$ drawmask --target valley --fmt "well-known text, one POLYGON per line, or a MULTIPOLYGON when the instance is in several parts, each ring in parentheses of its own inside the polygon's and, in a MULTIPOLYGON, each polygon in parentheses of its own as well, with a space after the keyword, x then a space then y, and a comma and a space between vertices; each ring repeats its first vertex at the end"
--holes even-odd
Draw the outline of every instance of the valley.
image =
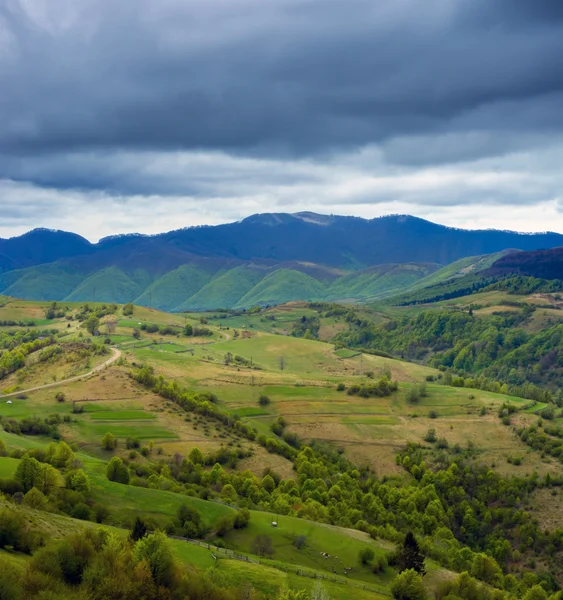
MULTIPOLYGON (((459 381, 446 369, 433 366, 433 351, 410 362, 396 357, 398 347, 354 347, 363 328, 387 328, 397 319, 417 319, 421 315, 471 315, 477 321, 514 311, 527 315, 523 324, 530 335, 540 335, 560 322, 549 298, 536 294, 518 297, 496 290, 428 305, 393 306, 389 303, 359 306, 298 302, 251 310, 171 313, 129 304, 25 301, 4 297, 0 317, 3 348, 13 348, 16 340, 51 335, 49 345, 24 357, 23 363, 2 378, 0 401, 0 435, 6 454, 0 458, 0 484, 6 495, 4 510, 20 512, 37 529, 64 538, 98 521, 124 539, 137 517, 172 536, 170 543, 176 559, 218 584, 234 589, 249 584, 265 598, 284 589, 312 589, 318 580, 329 595, 340 598, 388 598, 397 571, 388 558, 407 530, 416 530, 427 555, 424 585, 428 594, 441 593, 486 546, 505 571, 505 592, 517 597, 516 583, 532 559, 557 582, 560 577, 559 552, 563 467, 558 453, 523 441, 520 431, 537 428, 549 405, 556 409, 540 428, 563 423, 558 397, 531 400, 519 393, 459 381), (459 530, 457 514, 433 513, 431 498, 448 507, 451 490, 441 490, 439 482, 456 464, 466 465, 467 473, 484 469, 494 474, 486 494, 494 494, 495 485, 521 489, 517 505, 532 536, 548 536, 556 554, 544 554, 536 542, 524 544, 514 529, 506 530, 514 551, 496 550, 486 530, 472 537, 459 530), (89 483, 78 508, 65 499, 64 487, 45 490, 41 499, 14 505, 9 501, 24 452, 41 459, 52 441, 65 440, 89 483), (233 518, 248 509, 251 521, 241 529, 232 528, 233 518), (186 507, 199 517, 188 526, 176 517, 186 507), (455 533, 448 543, 438 535, 438 522, 455 533), (357 559, 365 547, 374 552, 366 565, 357 559), (532 518, 544 524, 547 534, 534 529, 532 518), (200 539, 196 544, 179 540, 178 536, 200 539)), ((27 562, 26 554, 0 550, 16 571, 27 562)), ((490 586, 492 581, 478 575, 474 585, 490 586)), ((461 478, 459 486, 480 485, 461 478)), ((498 509, 511 515, 509 504, 498 509)))

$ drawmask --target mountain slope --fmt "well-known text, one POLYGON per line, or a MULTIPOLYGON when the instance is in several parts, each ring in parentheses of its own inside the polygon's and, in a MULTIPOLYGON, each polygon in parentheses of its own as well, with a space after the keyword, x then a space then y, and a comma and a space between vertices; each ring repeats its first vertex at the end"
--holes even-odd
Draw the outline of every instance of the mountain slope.
POLYGON ((413 263, 402 265, 393 264, 389 265, 379 265, 363 271, 354 272, 335 281, 328 289, 325 295, 326 300, 337 300, 346 299, 361 300, 391 294, 395 291, 400 291, 436 270, 440 266, 435 264, 419 264, 413 263))
POLYGON ((35 229, 23 235, 8 239, 0 239, 0 273, 10 270, 23 268, 40 264, 56 261, 62 258, 88 254, 94 251, 94 246, 84 238, 74 233, 44 229, 35 229))
MULTIPOLYGON (((78 236, 59 231, 35 230, 18 237, 0 241, 0 293, 30 299, 124 301, 133 301, 167 310, 225 308, 263 303, 279 303, 291 299, 315 299, 365 301, 383 298, 409 290, 413 291, 492 266, 496 254, 514 247, 526 251, 563 245, 563 235, 553 233, 523 234, 507 231, 472 231, 449 228, 409 216, 390 216, 369 220, 353 217, 318 215, 313 213, 281 214, 254 215, 238 223, 183 229, 153 236, 139 235, 114 236, 93 244, 78 236)), ((496 269, 530 269, 523 265, 524 258, 518 264, 506 262, 496 269)))
POLYGON ((198 267, 193 265, 183 265, 159 278, 146 288, 142 294, 135 299, 135 304, 143 306, 153 306, 166 311, 174 310, 176 307, 181 305, 205 286, 209 281, 212 275, 198 267))
POLYGON ((125 270, 140 268, 163 273, 182 265, 196 262, 198 257, 244 261, 267 260, 277 262, 298 261, 354 270, 380 264, 419 262, 438 263, 444 265, 465 257, 492 253, 511 248, 527 251, 563 245, 563 235, 555 233, 524 234, 497 230, 465 230, 446 227, 415 217, 400 215, 382 217, 369 220, 355 217, 316 215, 312 213, 254 215, 239 222, 215 226, 193 227, 152 236, 138 235, 114 236, 93 244, 74 234, 44 230, 34 230, 22 236, 0 241, 0 269, 7 270, 51 262, 65 258, 90 257, 88 265, 92 269, 116 264, 125 270))
POLYGON ((177 307, 177 310, 201 310, 207 308, 229 308, 235 306, 240 299, 247 293, 266 275, 267 271, 263 268, 247 265, 249 266, 242 266, 231 269, 215 277, 195 294, 177 307))
MULTIPOLYGON (((139 295, 142 289, 139 281, 135 281, 135 276, 127 274, 117 267, 107 267, 89 276, 70 294, 64 299, 68 301, 100 301, 120 303, 125 303, 130 302, 139 295)), ((140 279, 144 279, 141 274, 140 279)))
POLYGON ((528 252, 516 252, 505 256, 494 262, 486 272, 487 275, 500 276, 504 276, 513 274, 534 277, 544 279, 563 279, 563 247, 553 248, 553 249, 528 252))
POLYGON ((291 269, 278 269, 266 276, 236 303, 236 307, 246 308, 258 305, 278 304, 301 299, 313 300, 323 297, 325 288, 323 284, 307 274, 291 269))

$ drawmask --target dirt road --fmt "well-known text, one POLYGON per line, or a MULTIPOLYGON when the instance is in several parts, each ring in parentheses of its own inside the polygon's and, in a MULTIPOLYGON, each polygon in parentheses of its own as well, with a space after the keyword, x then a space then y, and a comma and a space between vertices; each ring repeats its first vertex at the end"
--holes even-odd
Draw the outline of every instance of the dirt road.
POLYGON ((0 395, 0 400, 6 398, 15 397, 20 395, 45 389, 57 387, 72 382, 78 381, 89 377, 115 362, 121 357, 121 351, 116 348, 111 348, 113 355, 105 362, 97 366, 87 373, 56 382, 35 387, 3 395, 0 395))

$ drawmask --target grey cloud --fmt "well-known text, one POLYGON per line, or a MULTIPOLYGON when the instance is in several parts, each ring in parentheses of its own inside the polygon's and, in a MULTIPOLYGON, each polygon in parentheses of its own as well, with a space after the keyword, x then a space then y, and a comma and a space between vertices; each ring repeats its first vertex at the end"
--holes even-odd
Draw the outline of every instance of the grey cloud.
MULTIPOLYGON (((31 14, 13 0, 3 12, 4 27, 12 36, 3 44, 10 50, 0 62, 0 78, 8 83, 0 105, 0 142, 5 151, 25 153, 100 148, 190 149, 205 148, 236 152, 305 155, 384 141, 395 136, 480 128, 481 119, 497 128, 523 131, 540 125, 534 106, 545 116, 546 104, 563 89, 563 23, 552 19, 549 3, 543 1, 536 10, 522 2, 442 0, 392 2, 303 0, 204 2, 101 0, 76 3, 65 27, 55 23, 72 6, 68 1, 52 0, 44 14, 31 14)), ((561 130, 560 112, 552 111, 551 129, 561 130)))

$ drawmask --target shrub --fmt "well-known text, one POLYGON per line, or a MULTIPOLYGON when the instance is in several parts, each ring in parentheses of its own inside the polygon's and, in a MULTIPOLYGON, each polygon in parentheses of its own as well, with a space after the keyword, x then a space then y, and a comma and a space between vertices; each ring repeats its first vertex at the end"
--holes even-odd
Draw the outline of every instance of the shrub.
POLYGON ((429 413, 429 418, 434 419, 438 418, 438 414, 435 410, 431 410, 429 413))
POLYGON ((409 569, 399 574, 392 582, 390 588, 392 595, 395 600, 427 600, 427 595, 422 578, 414 569, 409 569))
POLYGON ((129 470, 127 467, 119 457, 113 457, 108 464, 106 471, 106 475, 108 480, 124 484, 129 484, 130 477, 129 470))
POLYGON ((55 397, 58 403, 64 403, 66 399, 64 392, 60 391, 58 392, 57 392, 55 397))
POLYGON ((338 383, 336 388, 338 392, 339 391, 345 391, 346 387, 344 383, 340 382, 341 383, 338 383))
POLYGON ((361 563, 365 565, 369 564, 373 561, 375 554, 372 548, 368 547, 366 547, 359 551, 359 559, 361 563))
POLYGON ((250 520, 251 515, 249 509, 240 509, 235 516, 233 525, 235 529, 242 529, 248 527, 250 520))
POLYGON ((261 394, 258 401, 259 405, 264 406, 266 406, 270 404, 271 402, 270 398, 267 395, 261 394))
POLYGON ((430 428, 426 434, 424 438, 425 442, 433 443, 437 441, 436 431, 434 428, 430 428))
POLYGON ((103 449, 105 450, 112 451, 116 448, 117 444, 117 442, 113 434, 109 432, 102 437, 101 444, 103 449))
POLYGON ((420 397, 419 392, 417 386, 413 384, 407 391, 406 394, 406 401, 410 404, 415 404, 419 402, 420 401, 420 397))

